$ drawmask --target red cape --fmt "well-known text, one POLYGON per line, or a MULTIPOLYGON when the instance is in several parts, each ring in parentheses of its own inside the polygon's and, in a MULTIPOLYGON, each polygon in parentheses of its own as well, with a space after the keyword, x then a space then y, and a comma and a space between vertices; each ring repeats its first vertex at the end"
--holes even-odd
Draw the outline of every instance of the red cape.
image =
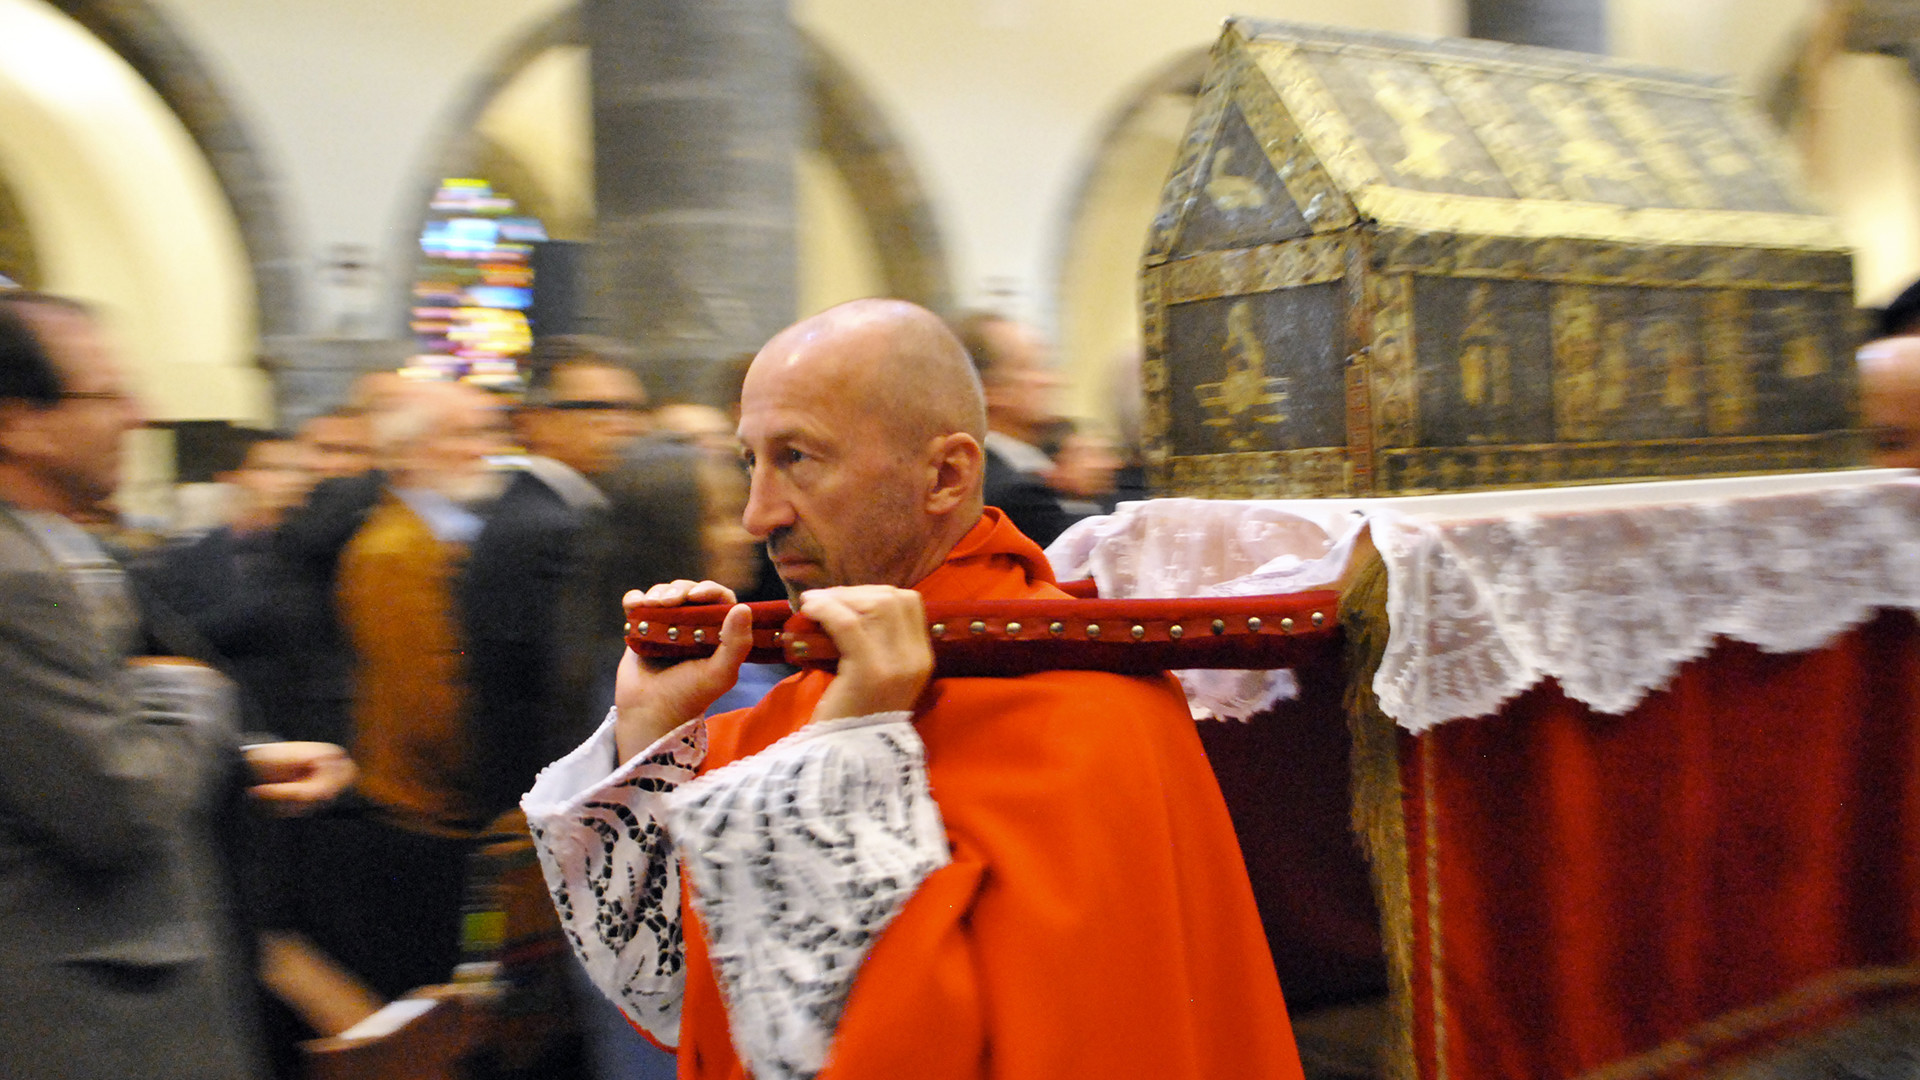
MULTIPOLYGON (((926 745, 928 774, 952 847, 952 863, 931 875, 879 938, 861 968, 821 1080, 974 1080, 987 1077, 1063 1080, 1141 1076, 1164 1080, 1301 1077, 1291 1029, 1231 822, 1177 685, 1166 675, 1144 678, 1082 671, 935 681, 916 725, 926 745)), ((1063 597, 1040 549, 990 508, 942 565, 915 587, 930 601, 1063 597)), ((743 1079, 698 918, 686 904, 688 980, 681 1027, 681 1077, 743 1079)), ((705 771, 757 752, 804 725, 832 675, 812 670, 781 682, 756 708, 713 718, 705 771)))

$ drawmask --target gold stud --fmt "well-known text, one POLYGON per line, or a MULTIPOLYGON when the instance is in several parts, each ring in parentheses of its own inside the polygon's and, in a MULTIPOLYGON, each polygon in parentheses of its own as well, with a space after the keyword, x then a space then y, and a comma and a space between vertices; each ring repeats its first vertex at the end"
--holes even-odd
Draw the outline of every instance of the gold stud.
POLYGON ((1140 624, 1134 624, 1130 630, 1132 638, 1137 641, 1143 639, 1146 633, 1145 627, 1140 624))
POLYGON ((944 637, 947 628, 945 623, 933 623, 930 628, 930 634, 934 637, 944 637))
POLYGON ((1100 633, 1100 626, 1096 623, 1088 623, 1085 630, 1087 637, 1092 638, 1097 638, 1100 633))
POLYGON ((1261 630, 1263 625, 1262 620, 1257 617, 1250 617, 1247 621, 1247 628, 1249 632, 1257 633, 1261 630))
POLYGON ((1211 633, 1217 636, 1224 634, 1226 627, 1224 620, 1216 619, 1211 622, 1211 633))
POLYGON ((1281 628, 1284 633, 1292 633, 1294 628, 1294 620, 1290 617, 1281 619, 1281 628))
POLYGON ((1050 634, 1057 637, 1063 634, 1065 627, 1063 623, 1055 621, 1051 623, 1048 628, 1050 634))
POLYGON ((624 633, 630 635, 634 633, 635 627, 632 622, 627 622, 624 629, 624 633))
POLYGON ((986 625, 984 621, 976 620, 970 623, 969 628, 970 632, 976 635, 983 634, 986 629, 986 625))
POLYGON ((694 642, 704 644, 707 638, 705 629, 696 629, 694 633, 694 642))
POLYGON ((1169 637, 1174 640, 1180 640, 1184 635, 1184 629, 1182 625, 1176 623, 1169 626, 1168 631, 1169 637))
POLYGON ((1016 636, 1022 631, 1022 625, 1018 622, 1008 622, 1005 627, 1005 631, 1008 636, 1016 636))
POLYGON ((677 642, 680 635, 680 630, 676 625, 668 628, 667 634, 668 640, 677 642))
POLYGON ((1320 627, 1324 625, 1325 619, 1324 613, 1315 611, 1311 616, 1311 622, 1316 627, 1320 627))
POLYGON ((643 621, 638 624, 638 633, 643 636, 647 635, 649 632, 649 623, 643 621))
POLYGON ((792 642, 791 649, 795 656, 803 658, 807 656, 810 650, 809 642, 803 640, 792 642))

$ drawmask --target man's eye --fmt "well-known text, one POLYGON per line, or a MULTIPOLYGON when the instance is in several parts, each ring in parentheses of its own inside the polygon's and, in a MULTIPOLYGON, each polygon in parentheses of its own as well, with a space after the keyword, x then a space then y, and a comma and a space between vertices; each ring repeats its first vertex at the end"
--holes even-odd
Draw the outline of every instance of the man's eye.
POLYGON ((792 448, 788 448, 782 452, 782 459, 785 464, 795 464, 806 459, 807 455, 802 451, 792 448))

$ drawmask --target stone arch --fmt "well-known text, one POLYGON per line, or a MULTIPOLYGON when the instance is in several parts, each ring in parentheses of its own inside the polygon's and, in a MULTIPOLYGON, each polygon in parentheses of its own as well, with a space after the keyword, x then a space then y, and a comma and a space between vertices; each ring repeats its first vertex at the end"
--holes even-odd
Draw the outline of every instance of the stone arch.
POLYGON ((1068 413, 1095 420, 1125 441, 1129 434, 1127 408, 1116 405, 1115 381, 1131 378, 1127 355, 1139 346, 1138 265, 1161 190, 1208 65, 1209 49, 1202 47, 1184 51, 1163 63, 1124 94, 1096 138, 1069 197, 1053 249, 1058 348, 1062 369, 1068 383, 1068 413))
MULTIPOLYGON (((813 112, 814 140, 859 205, 887 292, 943 312, 951 306, 953 293, 947 259, 932 207, 907 156, 875 102, 841 63, 802 30, 802 67, 813 112)), ((410 268, 419 261, 415 241, 427 219, 428 204, 441 179, 473 171, 492 150, 476 127, 489 106, 518 76, 553 48, 586 43, 578 10, 571 7, 539 25, 508 48, 472 82, 440 124, 396 242, 405 245, 391 265, 410 268)))
POLYGON ((259 331, 263 343, 300 334, 306 323, 306 282, 282 212, 272 172, 241 117, 199 58, 151 0, 46 0, 126 60, 172 110, 204 154, 237 220, 253 278, 259 331))
POLYGON ((17 284, 30 288, 39 287, 38 259, 31 232, 14 196, 3 180, 0 180, 0 277, 7 277, 17 284))

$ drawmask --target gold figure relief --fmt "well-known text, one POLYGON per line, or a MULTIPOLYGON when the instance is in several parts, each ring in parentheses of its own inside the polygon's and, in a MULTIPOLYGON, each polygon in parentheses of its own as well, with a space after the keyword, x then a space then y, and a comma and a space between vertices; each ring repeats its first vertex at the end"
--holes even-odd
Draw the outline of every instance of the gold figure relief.
POLYGON ((1787 340, 1784 347, 1785 361, 1781 371, 1787 378, 1800 379, 1813 378, 1827 373, 1831 364, 1814 319, 1804 305, 1796 303, 1783 309, 1781 315, 1787 330, 1787 340))
POLYGON ((1755 408, 1755 395, 1751 358, 1746 345, 1746 333, 1750 318, 1746 292, 1737 290, 1725 290, 1708 294, 1703 331, 1709 391, 1706 404, 1708 433, 1719 435, 1739 434, 1751 429, 1755 408))
POLYGON ((1552 306, 1552 330, 1554 369, 1553 385, 1556 430, 1561 440, 1582 441, 1598 438, 1601 430, 1599 419, 1600 315, 1592 290, 1584 287, 1562 287, 1555 290, 1552 306))
POLYGON ((1593 86, 1593 95, 1607 116, 1621 132, 1639 151, 1646 166, 1668 189, 1675 202, 1684 207, 1713 208, 1720 204, 1712 188, 1699 173, 1687 156, 1674 142, 1642 100, 1626 87, 1617 84, 1603 83, 1593 86))
POLYGON ((1405 153, 1392 167, 1397 174, 1433 181, 1445 179, 1454 174, 1446 150, 1455 137, 1432 126, 1433 115, 1449 105, 1445 99, 1410 80, 1404 80, 1388 69, 1375 69, 1368 76, 1376 102, 1391 118, 1397 127, 1405 153))
POLYGON ((1370 361, 1370 393, 1377 443, 1381 446, 1404 446, 1413 443, 1417 418, 1413 365, 1411 276, 1375 275, 1369 281, 1370 302, 1373 310, 1370 361))
POLYGON ((1236 451, 1255 448, 1258 426, 1283 424, 1287 415, 1281 407, 1287 398, 1287 378, 1265 376, 1268 356, 1254 328, 1251 302, 1242 299, 1229 307, 1224 351, 1227 359, 1225 376, 1221 381, 1195 384, 1194 391, 1203 408, 1225 414, 1206 417, 1205 425, 1226 429, 1227 444, 1236 451))
POLYGON ((1603 324, 1595 406, 1599 413, 1617 413, 1625 407, 1628 401, 1632 368, 1631 327, 1623 321, 1613 321, 1603 324))
POLYGON ((1741 175, 1752 170, 1753 162, 1726 132, 1709 126, 1697 134, 1696 143, 1704 156, 1708 170, 1718 177, 1727 178, 1741 175))
POLYGON ((1527 97, 1564 138, 1556 156, 1560 185, 1571 199, 1590 202, 1606 201, 1594 191, 1593 181, 1605 181, 1638 187, 1642 178, 1632 162, 1617 147, 1597 133, 1594 116, 1584 98, 1568 87, 1559 83, 1542 82, 1528 88, 1527 97))
POLYGON ((1221 147, 1214 154, 1205 192, 1217 210, 1224 212, 1263 209, 1267 204, 1267 196, 1253 177, 1236 174, 1230 171, 1234 152, 1231 147, 1221 147))
POLYGON ((1470 406, 1492 405, 1496 410, 1504 410, 1511 402, 1511 364, 1510 351, 1489 303, 1493 288, 1485 281, 1475 285, 1470 293, 1467 310, 1467 324, 1462 333, 1457 361, 1463 402, 1470 406))
POLYGON ((1690 411, 1695 407, 1697 390, 1696 381, 1697 364, 1693 346, 1680 326, 1670 320, 1663 319, 1644 324, 1639 335, 1640 351, 1664 372, 1662 404, 1665 408, 1678 411, 1690 411))
POLYGON ((1500 91, 1479 70, 1453 65, 1437 65, 1430 69, 1435 79, 1451 98, 1513 190, 1523 199, 1555 199, 1560 195, 1550 173, 1532 153, 1529 139, 1513 115, 1500 91))

